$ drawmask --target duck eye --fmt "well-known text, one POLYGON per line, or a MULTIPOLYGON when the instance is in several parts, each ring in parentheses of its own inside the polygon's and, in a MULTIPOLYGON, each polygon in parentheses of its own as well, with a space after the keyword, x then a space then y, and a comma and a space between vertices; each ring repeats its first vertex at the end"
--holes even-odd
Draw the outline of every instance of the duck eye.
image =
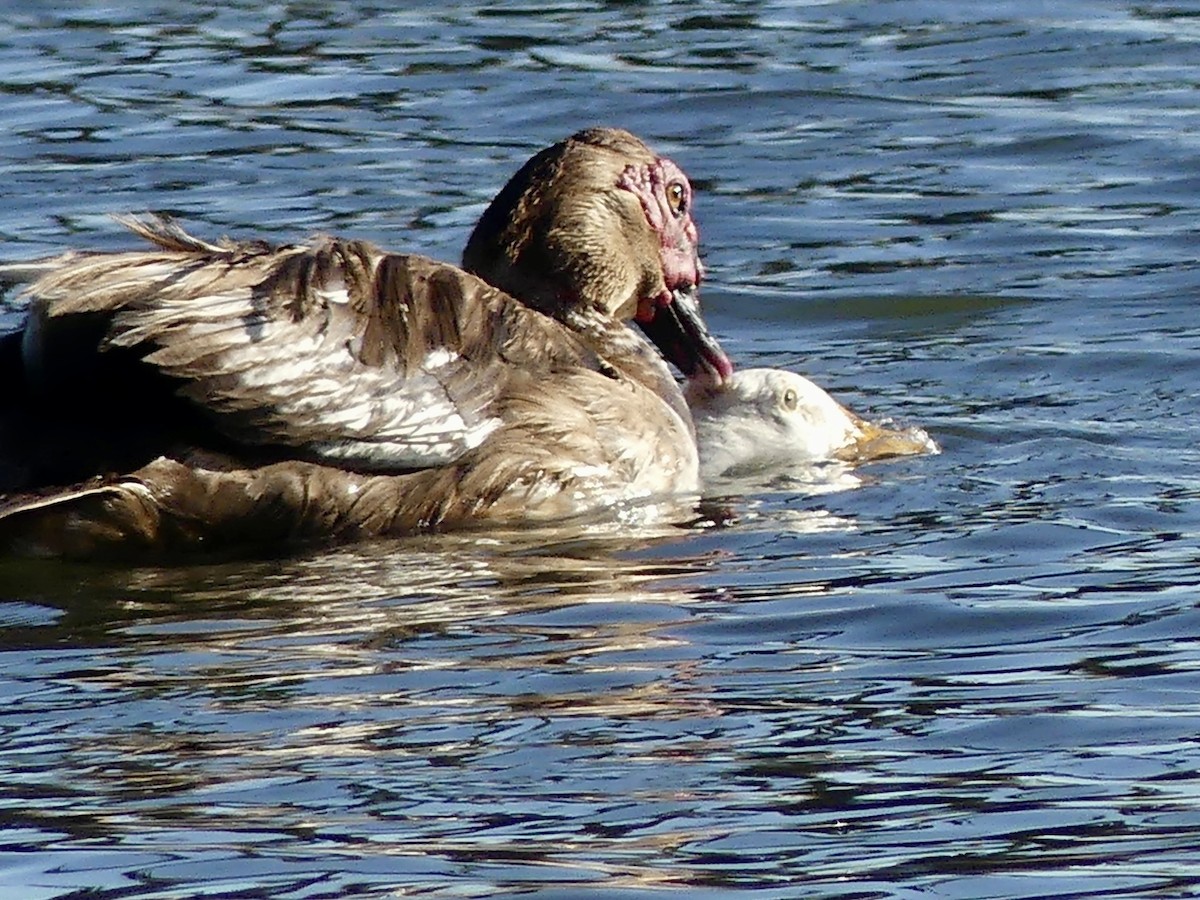
POLYGON ((677 181, 667 185, 666 194, 668 204, 672 213, 677 217, 683 215, 686 211, 686 191, 683 184, 677 181))
POLYGON ((792 389, 787 389, 782 396, 781 402, 784 409, 790 412, 796 410, 798 405, 798 396, 796 391, 792 389))

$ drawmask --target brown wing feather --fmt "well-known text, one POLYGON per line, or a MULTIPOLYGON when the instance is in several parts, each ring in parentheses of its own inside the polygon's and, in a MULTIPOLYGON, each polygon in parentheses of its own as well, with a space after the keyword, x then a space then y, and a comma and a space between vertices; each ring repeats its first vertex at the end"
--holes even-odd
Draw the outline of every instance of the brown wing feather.
MULTIPOLYGON (((272 247, 257 243, 207 243, 160 219, 141 219, 126 223, 160 249, 148 252, 65 257, 27 288, 37 315, 49 322, 85 313, 107 316, 105 346, 136 349, 146 363, 182 382, 181 393, 210 414, 221 433, 238 443, 288 446, 309 458, 386 471, 446 464, 481 442, 497 425, 493 405, 513 376, 526 380, 557 367, 599 369, 602 364, 574 333, 457 268, 419 257, 390 254, 364 242, 318 239, 306 245, 272 247)), ((53 356, 52 345, 33 351, 53 356)))

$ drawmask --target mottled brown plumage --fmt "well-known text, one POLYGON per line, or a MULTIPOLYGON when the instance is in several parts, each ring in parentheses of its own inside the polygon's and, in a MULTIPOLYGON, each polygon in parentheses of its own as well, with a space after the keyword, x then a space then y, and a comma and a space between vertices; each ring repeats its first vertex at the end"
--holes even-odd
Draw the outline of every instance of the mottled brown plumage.
POLYGON ((207 243, 158 218, 125 220, 152 248, 114 254, 74 254, 0 271, 29 282, 30 318, 21 337, 0 339, 0 370, 14 372, 1 434, 0 548, 87 556, 107 552, 277 545, 296 540, 340 539, 590 514, 627 501, 688 494, 698 489, 696 449, 686 405, 661 356, 627 324, 632 319, 670 331, 659 344, 686 373, 718 382, 729 373, 728 360, 704 330, 693 301, 701 273, 683 173, 626 132, 593 128, 538 154, 509 182, 481 219, 464 253, 464 269, 358 242, 326 238, 280 248, 259 242, 207 243))

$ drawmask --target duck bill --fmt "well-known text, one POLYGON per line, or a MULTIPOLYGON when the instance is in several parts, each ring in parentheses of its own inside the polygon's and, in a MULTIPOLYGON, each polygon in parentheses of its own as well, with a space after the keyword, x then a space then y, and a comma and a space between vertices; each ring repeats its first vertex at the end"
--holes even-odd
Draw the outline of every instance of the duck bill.
POLYGON ((897 429, 863 420, 857 420, 857 434, 850 444, 834 454, 844 462, 857 463, 902 456, 939 453, 940 449, 930 436, 921 428, 913 427, 897 429))
POLYGON ((693 287, 671 291, 671 300, 664 305, 654 305, 652 314, 646 322, 638 315, 638 323, 647 336, 667 359, 672 363, 690 380, 718 386, 726 382, 733 373, 733 365, 715 338, 711 336, 700 312, 697 289, 693 287))

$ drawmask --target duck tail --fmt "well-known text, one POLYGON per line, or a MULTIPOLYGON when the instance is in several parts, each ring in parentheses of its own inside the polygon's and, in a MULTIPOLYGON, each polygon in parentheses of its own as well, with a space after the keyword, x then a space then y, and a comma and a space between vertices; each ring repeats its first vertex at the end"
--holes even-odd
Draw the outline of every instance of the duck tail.
POLYGON ((112 216, 113 220, 131 232, 163 250, 177 252, 205 254, 222 254, 233 248, 233 244, 227 240, 216 244, 205 241, 187 232, 168 216, 152 213, 142 214, 118 214, 112 216))
POLYGON ((14 261, 0 264, 0 290, 5 291, 33 282, 45 275, 55 271, 63 265, 74 261, 79 255, 73 251, 53 257, 34 260, 14 261))
POLYGON ((91 483, 42 495, 20 495, 0 504, 0 555, 93 558, 119 548, 122 556, 143 551, 159 542, 160 513, 146 488, 135 481, 105 481, 98 479, 91 483))
POLYGON ((0 502, 0 556, 60 557, 81 560, 147 560, 203 554, 240 555, 320 539, 325 541, 383 534, 393 524, 396 493, 405 491, 412 476, 363 476, 300 461, 289 461, 251 468, 226 468, 214 457, 211 469, 161 456, 129 475, 100 477, 76 486, 22 494, 0 502))
MULTIPOLYGON (((152 245, 156 250, 204 255, 225 254, 235 247, 235 243, 223 238, 217 243, 208 242, 189 233, 167 216, 150 213, 112 215, 114 221, 152 245)), ((0 291, 7 291, 22 286, 32 284, 45 276, 58 273, 68 266, 91 258, 102 259, 112 255, 70 251, 49 257, 0 263, 0 291)), ((256 242, 252 246, 267 246, 256 242)))

